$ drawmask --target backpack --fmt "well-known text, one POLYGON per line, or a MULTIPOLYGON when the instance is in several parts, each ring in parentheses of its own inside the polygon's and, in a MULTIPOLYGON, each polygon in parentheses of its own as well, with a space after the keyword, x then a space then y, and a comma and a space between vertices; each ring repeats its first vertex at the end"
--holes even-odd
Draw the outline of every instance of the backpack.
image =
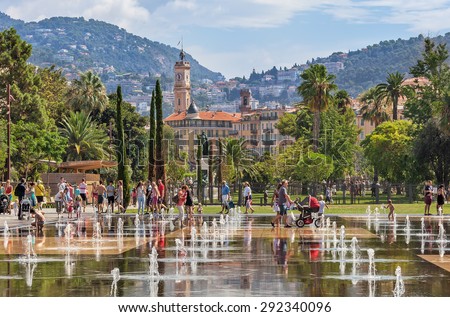
POLYGON ((176 204, 177 204, 179 200, 178 193, 176 195, 172 197, 172 201, 176 204))

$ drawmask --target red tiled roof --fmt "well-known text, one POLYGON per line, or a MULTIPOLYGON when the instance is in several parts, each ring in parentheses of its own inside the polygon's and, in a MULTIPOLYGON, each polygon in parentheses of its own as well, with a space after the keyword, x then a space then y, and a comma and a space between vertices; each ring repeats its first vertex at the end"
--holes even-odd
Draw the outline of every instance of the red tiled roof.
MULTIPOLYGON (((200 111, 198 114, 201 120, 222 121, 226 121, 239 122, 241 118, 241 113, 231 113, 219 111, 200 111)), ((185 119, 186 117, 186 112, 179 112, 181 113, 176 113, 172 114, 164 120, 165 122, 174 121, 180 121, 185 119)))

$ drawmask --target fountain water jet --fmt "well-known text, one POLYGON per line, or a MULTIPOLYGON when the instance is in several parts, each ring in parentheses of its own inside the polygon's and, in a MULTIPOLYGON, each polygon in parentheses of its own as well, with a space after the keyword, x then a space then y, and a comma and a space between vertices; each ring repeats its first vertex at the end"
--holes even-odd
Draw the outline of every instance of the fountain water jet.
POLYGON ((394 297, 402 297, 405 292, 404 282, 402 277, 401 274, 401 267, 399 266, 398 265, 395 271, 396 279, 396 281, 395 286, 393 291, 394 297))
POLYGON ((98 241, 102 239, 101 228, 100 222, 95 222, 93 226, 93 237, 92 235, 93 240, 94 240, 98 241))
POLYGON ((372 249, 368 249, 367 251, 369 259, 368 274, 369 279, 371 279, 375 278, 376 274, 376 269, 375 265, 374 258, 375 251, 372 249))
POLYGON ((117 222, 117 235, 118 237, 122 237, 124 233, 123 228, 123 222, 122 218, 119 218, 117 222))
POLYGON ((110 296, 116 297, 117 295, 117 284, 120 279, 120 272, 119 268, 114 268, 111 272, 112 278, 113 276, 113 281, 111 287, 110 296))
POLYGON ((157 260, 158 254, 156 249, 153 245, 151 253, 149 255, 149 274, 150 278, 159 277, 160 275, 158 269, 158 264, 157 260))
POLYGON ((445 250, 447 243, 447 239, 445 234, 445 230, 443 225, 442 222, 439 222, 439 231, 437 239, 437 241, 439 249, 439 253, 440 257, 443 257, 445 254, 445 250))
POLYGON ((345 250, 346 248, 345 241, 344 243, 345 239, 345 227, 346 226, 342 225, 340 231, 340 248, 341 250, 345 250))
POLYGON ((376 271, 374 259, 374 253, 375 253, 373 249, 368 249, 367 251, 369 259, 368 274, 369 293, 369 297, 373 297, 375 293, 376 289, 375 279, 376 275, 376 271))

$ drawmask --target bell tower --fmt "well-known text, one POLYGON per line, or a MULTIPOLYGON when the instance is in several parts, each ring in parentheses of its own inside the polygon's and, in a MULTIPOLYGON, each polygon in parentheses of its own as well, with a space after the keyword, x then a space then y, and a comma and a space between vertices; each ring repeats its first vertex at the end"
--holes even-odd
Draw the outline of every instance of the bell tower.
POLYGON ((190 75, 190 63, 184 60, 185 56, 183 48, 180 53, 180 60, 175 63, 174 70, 175 77, 174 92, 174 113, 185 112, 188 108, 190 104, 191 100, 190 75))

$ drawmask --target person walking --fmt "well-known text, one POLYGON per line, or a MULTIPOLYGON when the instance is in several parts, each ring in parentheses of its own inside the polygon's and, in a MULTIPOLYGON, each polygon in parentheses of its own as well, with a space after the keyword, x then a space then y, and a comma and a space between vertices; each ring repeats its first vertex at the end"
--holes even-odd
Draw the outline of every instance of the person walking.
POLYGON ((158 189, 160 197, 158 202, 160 210, 162 207, 166 208, 165 197, 166 193, 165 189, 165 185, 163 183, 161 179, 159 179, 158 182, 158 189))
POLYGON ((24 198, 26 194, 27 188, 26 189, 25 179, 23 178, 21 178, 20 182, 16 187, 14 191, 14 194, 16 198, 17 196, 19 206, 18 211, 18 218, 19 220, 23 220, 22 209, 21 203, 24 198))
POLYGON ((228 213, 228 207, 229 209, 228 203, 230 199, 230 189, 226 181, 223 181, 222 184, 222 192, 221 196, 222 200, 222 209, 220 213, 223 213, 226 209, 228 213))
POLYGON ((281 186, 282 188, 282 183, 278 183, 278 184, 274 192, 272 197, 273 211, 276 212, 276 216, 272 219, 271 224, 274 228, 276 223, 278 225, 281 218, 280 212, 279 197, 279 193, 281 186))
POLYGON ((151 197, 151 207, 153 211, 153 213, 159 213, 159 206, 158 202, 160 198, 160 194, 157 184, 156 186, 156 182, 152 182, 151 197))
POLYGON ((92 205, 94 210, 94 214, 96 211, 96 207, 98 212, 98 186, 96 182, 93 182, 92 185, 92 189, 91 193, 92 197, 92 205))
POLYGON ((430 207, 432 203, 432 193, 433 195, 432 181, 430 180, 425 183, 424 192, 424 202, 425 204, 424 215, 431 215, 430 212, 430 207))
POLYGON ((106 186, 107 204, 107 209, 110 210, 111 214, 115 213, 114 212, 115 194, 115 188, 111 179, 110 181, 107 187, 106 186))
POLYGON ((443 215, 443 209, 445 202, 445 187, 442 183, 441 185, 439 185, 437 193, 437 206, 436 204, 437 215, 443 215))
POLYGON ((189 218, 189 220, 191 220, 193 216, 193 211, 194 205, 192 195, 192 190, 186 186, 185 190, 186 198, 185 200, 186 212, 189 218))
POLYGON ((180 221, 180 226, 183 227, 184 213, 184 207, 186 202, 187 196, 188 186, 184 184, 178 192, 178 199, 176 203, 176 206, 179 212, 178 218, 180 221))
POLYGON ((252 214, 253 212, 254 214, 254 210, 252 206, 252 192, 248 181, 244 183, 245 186, 243 194, 245 202, 245 206, 246 210, 245 209, 245 214, 248 214, 248 210, 250 209, 252 214))
POLYGON ((97 195, 98 193, 97 202, 97 209, 99 214, 102 213, 103 213, 104 201, 104 197, 106 192, 106 188, 103 184, 103 181, 101 180, 100 179, 99 184, 96 189, 97 189, 97 195))
POLYGON ((137 203, 138 205, 137 214, 140 214, 141 211, 143 215, 145 211, 145 198, 146 194, 145 193, 145 189, 143 184, 142 181, 139 181, 138 185, 136 187, 137 203))
POLYGON ((319 202, 318 200, 319 206, 319 215, 320 217, 323 213, 324 215, 325 208, 329 209, 329 208, 327 204, 325 200, 324 202, 323 195, 320 195, 319 198, 319 202))
POLYGON ((8 207, 8 211, 10 215, 11 213, 11 206, 13 195, 13 186, 11 184, 9 179, 8 178, 4 187, 4 193, 8 198, 9 202, 8 207))
POLYGON ((86 192, 87 188, 87 185, 85 181, 85 178, 82 178, 81 182, 78 186, 79 192, 82 199, 82 204, 83 212, 85 212, 87 201, 87 196, 86 192))
POLYGON ((116 200, 118 211, 118 213, 125 213, 126 211, 126 210, 123 204, 124 204, 123 197, 123 182, 122 180, 118 180, 118 185, 116 191, 116 200))
POLYGON ((293 202, 290 197, 287 193, 288 181, 286 180, 281 181, 282 186, 280 187, 279 194, 279 199, 280 215, 282 218, 285 225, 285 228, 291 228, 287 221, 287 203, 292 204, 293 202))

